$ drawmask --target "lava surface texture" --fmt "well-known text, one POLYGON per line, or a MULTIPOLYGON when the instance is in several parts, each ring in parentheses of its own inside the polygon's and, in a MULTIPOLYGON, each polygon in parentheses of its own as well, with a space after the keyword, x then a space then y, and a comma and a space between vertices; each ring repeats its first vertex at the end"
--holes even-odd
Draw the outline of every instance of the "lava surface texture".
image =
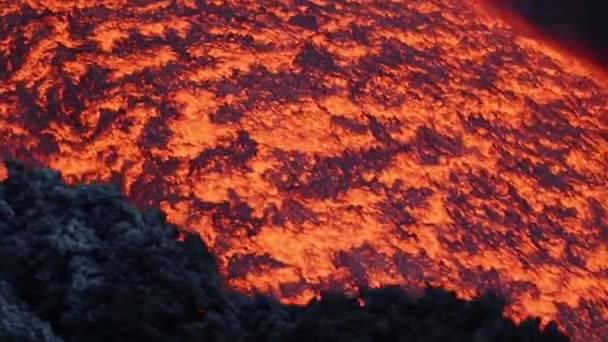
POLYGON ((264 296, 249 298, 224 287, 213 256, 198 234, 181 232, 176 226, 167 223, 164 213, 156 209, 140 212, 115 187, 87 184, 67 186, 57 171, 46 169, 25 171, 21 163, 9 162, 9 178, 0 185, 0 338, 4 342, 121 341, 186 342, 192 341, 343 342, 415 341, 434 342, 506 342, 515 341, 538 342, 569 342, 553 321, 541 329, 539 319, 528 319, 518 325, 503 316, 504 300, 490 293, 470 301, 458 299, 455 294, 428 286, 423 295, 416 298, 397 287, 362 289, 353 296, 328 291, 304 306, 284 304, 264 296))
POLYGON ((305 303, 326 288, 357 292, 358 288, 402 283, 414 291, 427 283, 449 289, 468 299, 492 289, 509 300, 505 314, 517 320, 532 315, 554 320, 575 341, 599 341, 608 334, 608 222, 608 146, 607 83, 583 64, 540 42, 517 34, 515 30, 470 0, 352 1, 96 1, 1 1, 0 15, 0 155, 18 158, 30 165, 45 165, 61 170, 67 182, 112 181, 139 207, 161 207, 171 222, 199 233, 217 258, 225 286, 248 293, 262 292, 286 303, 305 303))

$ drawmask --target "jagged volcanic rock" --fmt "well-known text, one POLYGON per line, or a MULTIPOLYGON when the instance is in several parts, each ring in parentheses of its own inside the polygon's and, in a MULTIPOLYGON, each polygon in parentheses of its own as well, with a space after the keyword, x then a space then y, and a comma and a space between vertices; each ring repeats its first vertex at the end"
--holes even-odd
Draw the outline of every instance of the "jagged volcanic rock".
POLYGON ((252 299, 223 289, 215 260, 197 234, 186 234, 183 239, 177 239, 180 233, 177 227, 166 222, 163 213, 155 209, 141 213, 113 187, 93 184, 65 185, 58 172, 48 169, 25 170, 19 162, 8 162, 9 177, 0 185, 0 340, 6 341, 339 341, 568 341, 552 323, 541 331, 538 320, 526 320, 519 326, 502 316, 504 301, 490 294, 471 301, 464 301, 443 290, 429 287, 421 298, 415 299, 399 288, 362 289, 357 298, 329 292, 305 306, 285 305, 260 295, 252 299))

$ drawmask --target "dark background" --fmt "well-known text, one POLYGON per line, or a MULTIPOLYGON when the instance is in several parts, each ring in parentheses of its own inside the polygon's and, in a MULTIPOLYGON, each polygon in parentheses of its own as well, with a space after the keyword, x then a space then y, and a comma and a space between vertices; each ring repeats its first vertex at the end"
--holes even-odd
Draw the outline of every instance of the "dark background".
POLYGON ((565 46, 569 49, 573 49, 582 56, 591 59, 604 68, 608 67, 608 36, 607 13, 608 3, 604 0, 493 0, 494 4, 515 14, 527 23, 548 36, 554 43, 565 46))

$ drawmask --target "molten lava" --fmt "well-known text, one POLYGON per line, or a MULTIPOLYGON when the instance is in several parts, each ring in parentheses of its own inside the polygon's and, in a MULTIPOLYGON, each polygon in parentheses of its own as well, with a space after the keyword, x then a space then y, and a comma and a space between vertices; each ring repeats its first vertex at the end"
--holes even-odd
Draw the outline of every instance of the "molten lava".
POLYGON ((97 180, 116 182, 140 206, 161 206, 173 222, 200 232, 219 258, 227 283, 243 290, 269 292, 288 302, 305 302, 323 289, 400 283, 416 289, 427 282, 457 291, 464 298, 492 288, 511 299, 510 314, 517 319, 529 314, 556 320, 576 341, 597 341, 608 333, 608 227, 606 207, 608 200, 608 86, 587 67, 552 47, 523 36, 470 1, 454 0, 368 1, 180 1, 103 1, 1 0, 0 11, 0 154, 60 169, 70 182, 97 180))

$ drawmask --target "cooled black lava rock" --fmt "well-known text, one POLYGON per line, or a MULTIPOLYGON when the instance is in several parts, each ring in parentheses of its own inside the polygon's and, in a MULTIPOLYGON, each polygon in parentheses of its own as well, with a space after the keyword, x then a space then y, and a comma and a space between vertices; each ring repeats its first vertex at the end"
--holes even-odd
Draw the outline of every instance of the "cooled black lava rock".
POLYGON ((422 298, 413 298, 397 287, 361 290, 357 299, 338 293, 325 293, 305 306, 285 305, 264 296, 249 298, 223 288, 214 258, 198 235, 187 234, 183 242, 177 242, 178 228, 166 222, 164 214, 157 210, 141 212, 127 202, 118 190, 109 186, 92 184, 66 185, 58 172, 47 169, 26 170, 18 162, 7 162, 9 176, 0 186, 0 341, 335 341, 569 341, 551 324, 541 330, 537 320, 526 320, 520 326, 502 317, 504 302, 497 297, 486 295, 472 301, 458 300, 454 294, 435 288, 428 288, 422 298))
POLYGON ((52 333, 49 323, 40 320, 37 316, 30 312, 25 304, 15 296, 9 284, 0 280, 0 341, 11 342, 62 342, 63 340, 52 333))
POLYGON ((8 163, 9 178, 0 185, 0 204, 2 219, 0 223, 0 263, 1 277, 12 284, 13 291, 43 320, 50 322, 56 334, 74 341, 124 341, 131 340, 166 341, 168 336, 178 340, 193 340, 205 325, 198 310, 212 305, 227 307, 214 260, 198 236, 189 235, 183 243, 177 242, 178 230, 165 222, 162 213, 158 211, 142 213, 127 203, 118 190, 108 186, 92 185, 67 186, 61 180, 59 173, 44 168, 25 172, 18 163, 8 163))

